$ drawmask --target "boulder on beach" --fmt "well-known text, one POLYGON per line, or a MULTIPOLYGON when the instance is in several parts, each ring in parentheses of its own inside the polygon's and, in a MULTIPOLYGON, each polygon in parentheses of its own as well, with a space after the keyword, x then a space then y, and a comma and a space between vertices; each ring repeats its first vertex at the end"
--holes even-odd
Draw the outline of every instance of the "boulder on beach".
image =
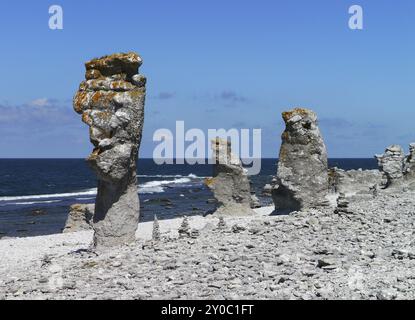
POLYGON ((79 89, 74 98, 74 109, 77 113, 82 114, 82 119, 90 128, 90 140, 94 147, 93 151, 87 161, 98 177, 98 190, 93 220, 94 236, 94 243, 96 247, 102 247, 115 246, 134 241, 139 218, 139 204, 136 174, 136 164, 141 140, 144 117, 145 88, 146 80, 144 76, 139 74, 139 68, 142 63, 141 58, 135 53, 119 53, 92 60, 86 63, 86 80, 81 83, 79 89))
POLYGON ((326 148, 321 134, 317 124, 317 116, 313 111, 301 108, 296 108, 290 111, 283 112, 282 115, 286 128, 282 135, 282 142, 280 150, 277 173, 274 185, 272 191, 272 196, 276 210, 298 211, 307 208, 318 207, 327 204, 326 197, 328 193, 328 164, 326 148))
POLYGON ((206 185, 211 189, 218 204, 215 214, 232 215, 250 215, 255 213, 251 208, 252 197, 251 199, 250 185, 247 173, 242 166, 240 159, 235 156, 231 151, 231 142, 218 138, 212 141, 213 156, 215 160, 213 177, 205 181, 206 185))

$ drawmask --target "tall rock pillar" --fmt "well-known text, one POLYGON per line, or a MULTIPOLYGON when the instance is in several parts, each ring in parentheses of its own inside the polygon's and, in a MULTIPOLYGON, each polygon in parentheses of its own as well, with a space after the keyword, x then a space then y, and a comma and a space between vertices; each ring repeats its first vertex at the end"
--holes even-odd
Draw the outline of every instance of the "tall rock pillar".
POLYGON ((313 111, 301 108, 297 108, 290 111, 283 112, 282 115, 286 128, 282 135, 282 142, 280 150, 276 180, 276 183, 273 188, 272 195, 276 210, 281 210, 296 211, 306 208, 316 207, 327 204, 325 197, 328 193, 328 164, 326 148, 324 142, 317 125, 317 116, 313 111))
POLYGON ((215 214, 222 215, 250 215, 255 213, 251 208, 251 199, 250 186, 247 174, 242 165, 240 159, 235 156, 231 151, 231 142, 218 138, 213 140, 211 145, 215 161, 214 168, 213 177, 206 180, 206 184, 212 191, 218 203, 218 207, 215 214))
POLYGON ((92 60, 86 63, 86 80, 81 83, 79 89, 74 98, 74 109, 77 113, 82 114, 82 121, 90 127, 90 140, 94 147, 93 151, 86 161, 98 176, 98 191, 93 219, 94 237, 94 243, 96 247, 110 247, 134 241, 139 218, 139 202, 136 175, 136 163, 141 140, 144 117, 145 88, 146 78, 138 72, 143 60, 135 53, 119 53, 92 60))

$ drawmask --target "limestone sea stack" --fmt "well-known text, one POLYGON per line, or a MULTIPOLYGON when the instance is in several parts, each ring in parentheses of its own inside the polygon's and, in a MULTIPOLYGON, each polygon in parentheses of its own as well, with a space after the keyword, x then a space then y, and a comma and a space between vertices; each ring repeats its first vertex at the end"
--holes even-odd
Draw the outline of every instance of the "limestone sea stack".
POLYGON ((92 60, 86 63, 86 80, 81 83, 79 89, 74 98, 74 109, 77 113, 82 114, 82 121, 90 127, 90 140, 94 147, 93 151, 86 161, 98 176, 98 188, 93 219, 94 237, 94 243, 96 247, 106 247, 118 245, 134 241, 139 217, 139 202, 136 177, 136 163, 141 140, 144 117, 145 90, 146 78, 138 72, 143 60, 135 53, 119 53, 92 60))
POLYGON ((379 170, 383 173, 384 177, 384 181, 383 186, 385 188, 397 186, 403 182, 404 172, 405 158, 405 154, 402 147, 398 145, 392 145, 387 147, 383 155, 374 155, 378 162, 379 170))
POLYGON ((290 111, 283 112, 282 115, 286 128, 282 135, 282 142, 279 155, 277 174, 272 191, 272 196, 276 210, 298 211, 305 208, 317 207, 326 204, 325 196, 328 194, 328 164, 326 148, 321 134, 317 124, 317 116, 313 111, 301 108, 296 108, 290 111))
POLYGON ((70 211, 64 227, 63 232, 64 233, 83 231, 90 230, 92 229, 91 224, 93 216, 94 210, 94 204, 75 204, 70 206, 70 211))
POLYGON ((255 213, 251 208, 251 196, 249 179, 246 172, 242 166, 240 159, 231 152, 231 142, 218 138, 213 140, 211 145, 215 162, 214 167, 213 177, 206 180, 207 186, 211 189, 218 204, 218 207, 214 214, 223 215, 250 215, 255 213))

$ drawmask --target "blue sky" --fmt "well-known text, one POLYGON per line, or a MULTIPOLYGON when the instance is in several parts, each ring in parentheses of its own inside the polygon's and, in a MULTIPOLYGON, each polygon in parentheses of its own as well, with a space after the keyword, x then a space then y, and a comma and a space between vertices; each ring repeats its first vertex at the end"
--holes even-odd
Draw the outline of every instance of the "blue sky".
POLYGON ((187 128, 263 128, 262 149, 264 157, 277 157, 283 125, 280 113, 295 106, 308 107, 317 112, 330 157, 372 157, 374 153, 381 153, 387 145, 398 143, 405 147, 415 139, 413 120, 415 116, 415 2, 411 0, 335 0, 246 1, 242 0, 171 0, 67 1, 2 1, 0 5, 1 60, 0 95, 0 157, 86 157, 91 150, 87 127, 73 111, 71 100, 84 76, 84 62, 94 57, 116 52, 136 51, 145 59, 141 71, 148 79, 145 127, 140 153, 142 157, 151 157, 155 145, 152 141, 153 132, 159 128, 174 128, 176 120, 184 120, 187 128), (364 12, 364 30, 354 32, 348 28, 348 8, 354 4, 362 5, 364 12), (53 4, 62 5, 64 12, 64 30, 53 31, 48 28, 48 7, 53 4))

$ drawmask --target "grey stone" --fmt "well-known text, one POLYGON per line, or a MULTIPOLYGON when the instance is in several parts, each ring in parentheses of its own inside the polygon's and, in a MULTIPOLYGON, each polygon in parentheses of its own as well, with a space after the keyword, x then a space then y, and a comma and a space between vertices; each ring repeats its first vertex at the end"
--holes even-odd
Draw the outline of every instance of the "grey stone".
POLYGON ((275 184, 272 191, 272 195, 276 210, 298 211, 307 208, 317 207, 328 204, 325 198, 328 193, 328 175, 327 154, 325 145, 317 124, 317 115, 312 111, 307 109, 297 108, 287 112, 283 112, 282 116, 285 122, 286 128, 282 135, 282 142, 280 150, 276 180, 275 184))
MULTIPOLYGON (((39 257, 33 260, 31 254, 14 259, 14 252, 21 250, 20 241, 7 240, 1 249, 2 258, 0 266, 0 296, 9 299, 59 299, 207 299, 211 297, 229 297, 234 295, 242 299, 326 299, 334 300, 355 299, 415 299, 413 266, 415 255, 415 243, 413 239, 415 191, 405 192, 380 192, 376 198, 366 197, 346 198, 354 208, 359 208, 360 214, 348 215, 334 215, 331 207, 301 211, 294 215, 279 215, 247 217, 225 217, 229 226, 237 224, 236 233, 211 228, 196 240, 185 237, 172 237, 167 241, 148 241, 151 246, 141 241, 111 250, 103 250, 97 255, 90 251, 86 252, 71 253, 79 245, 61 246, 60 239, 64 235, 49 236, 50 246, 46 265, 42 266, 39 257), (52 275, 55 280, 63 280, 62 287, 51 289, 48 282, 52 275), (314 233, 311 227, 317 225, 325 226, 319 231, 314 233), (391 217, 388 224, 383 221, 383 217, 391 217)), ((215 225, 220 217, 208 217, 205 221, 215 225)))
POLYGON ((252 209, 258 208, 262 207, 261 206, 260 202, 258 198, 255 194, 251 194, 251 201, 250 205, 252 209))
POLYGON ((76 289, 76 282, 74 281, 65 281, 63 285, 63 289, 73 290, 76 289))
POLYGON ((231 145, 229 141, 227 141, 217 138, 211 144, 214 160, 214 168, 213 177, 206 180, 206 184, 212 191, 214 196, 218 203, 218 207, 215 212, 215 214, 222 215, 252 215, 256 213, 251 208, 251 197, 250 186, 247 174, 242 165, 240 159, 236 157, 231 151, 231 145))
POLYGON ((370 193, 374 196, 372 197, 377 197, 378 195, 378 184, 375 184, 370 187, 369 188, 370 193))
POLYGON ((354 213, 352 211, 348 209, 349 205, 349 202, 346 197, 344 193, 340 193, 337 199, 337 206, 335 210, 335 213, 338 214, 350 214, 354 213))
POLYGON ((70 207, 70 211, 64 228, 63 233, 91 230, 92 228, 92 221, 94 210, 94 204, 75 204, 70 207))
POLYGON ((138 69, 142 62, 141 58, 135 53, 116 54, 92 60, 86 63, 86 80, 82 83, 74 98, 74 110, 82 115, 82 119, 90 128, 90 139, 95 148, 87 161, 98 177, 98 191, 93 219, 94 237, 94 243, 96 247, 107 247, 119 245, 135 241, 135 234, 139 219, 139 204, 136 174, 136 163, 141 140, 144 117, 145 83, 138 74, 138 69))
POLYGON ((113 267, 117 268, 122 266, 122 262, 120 261, 115 261, 112 263, 112 267, 113 267))
POLYGON ((378 170, 343 170, 336 167, 329 169, 329 183, 331 191, 335 193, 353 194, 356 193, 368 194, 369 193, 373 194, 373 190, 374 186, 381 185, 383 180, 383 174, 378 170))
POLYGON ((233 233, 238 233, 242 232, 246 230, 246 228, 240 225, 236 224, 234 224, 231 229, 233 233))
POLYGON ((272 186, 271 184, 267 184, 263 187, 262 194, 267 196, 271 196, 272 190, 272 186))
POLYGON ((223 216, 219 216, 218 226, 217 224, 218 229, 224 229, 226 228, 226 224, 225 220, 223 216))
POLYGON ((186 215, 183 219, 181 224, 178 230, 179 235, 183 237, 184 236, 189 236, 190 234, 190 227, 189 222, 187 217, 186 215))
POLYGON ((333 266, 334 264, 334 262, 332 260, 328 259, 318 259, 317 263, 317 267, 320 268, 328 267, 329 266, 333 266))
POLYGON ((403 182, 405 154, 401 146, 397 145, 392 145, 387 147, 384 154, 375 156, 378 162, 379 170, 384 174, 385 180, 383 184, 382 184, 385 189, 391 186, 395 186, 400 184, 403 182))
POLYGON ((155 241, 159 241, 161 238, 160 230, 160 226, 156 215, 154 215, 153 227, 152 234, 152 239, 155 241))
POLYGON ((404 173, 406 180, 410 182, 414 182, 415 180, 415 143, 410 143, 409 148, 409 154, 405 159, 404 169, 404 173))
POLYGON ((189 233, 189 236, 192 238, 196 238, 200 236, 200 231, 197 229, 191 229, 189 233))
POLYGON ((396 290, 392 289, 383 289, 385 290, 381 290, 376 293, 376 298, 379 300, 395 300, 397 296, 396 290))

